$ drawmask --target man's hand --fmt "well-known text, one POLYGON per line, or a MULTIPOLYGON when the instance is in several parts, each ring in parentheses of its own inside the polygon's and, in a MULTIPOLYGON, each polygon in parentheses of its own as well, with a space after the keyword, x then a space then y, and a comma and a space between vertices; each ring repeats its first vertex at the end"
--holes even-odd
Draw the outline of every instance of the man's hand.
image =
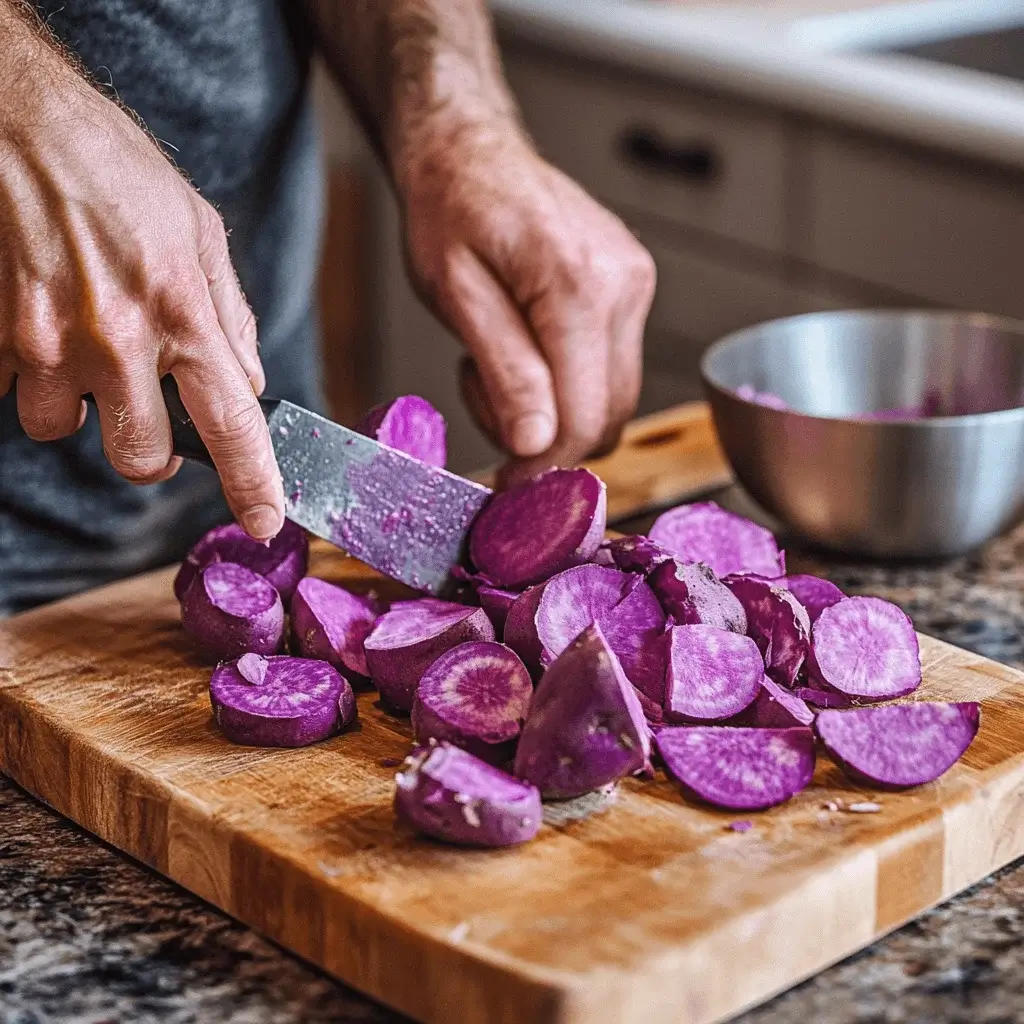
POLYGON ((642 332, 654 289, 654 262, 620 221, 537 155, 520 125, 501 71, 484 0, 306 0, 322 45, 389 166, 404 210, 410 271, 421 293, 464 341, 473 360, 463 372, 464 392, 480 424, 513 455, 512 475, 576 461, 611 444, 634 409, 640 385, 642 332))
POLYGON ((514 124, 501 123, 467 128, 416 154, 402 180, 408 255, 412 277, 422 295, 463 340, 471 356, 463 365, 463 393, 480 426, 514 457, 513 476, 554 465, 572 465, 592 453, 612 447, 635 408, 640 390, 643 330, 654 292, 655 272, 651 257, 621 222, 564 175, 542 160, 514 124))
POLYGON ((166 479, 177 469, 159 379, 170 372, 219 470, 228 503, 247 531, 261 540, 275 535, 283 521, 283 493, 266 426, 256 398, 264 385, 253 318, 233 271, 221 218, 180 175, 130 117, 81 78, 58 51, 8 0, 0 0, 0 93, 5 99, 0 121, 0 396, 16 385, 19 417, 26 434, 39 441, 55 440, 77 431, 85 417, 82 395, 91 391, 97 400, 105 451, 112 465, 128 479, 142 483, 166 479))

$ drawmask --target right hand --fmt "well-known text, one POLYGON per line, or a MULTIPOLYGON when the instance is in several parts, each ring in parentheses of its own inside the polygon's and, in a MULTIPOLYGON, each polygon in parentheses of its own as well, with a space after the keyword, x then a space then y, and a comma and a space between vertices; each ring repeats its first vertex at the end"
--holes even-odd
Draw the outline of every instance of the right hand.
POLYGON ((101 96, 50 52, 26 69, 6 96, 0 124, 0 396, 16 385, 19 419, 29 438, 48 442, 74 433, 85 420, 84 394, 91 391, 97 402, 105 453, 114 468, 131 481, 145 484, 169 478, 180 464, 172 455, 170 426, 158 381, 170 372, 218 470, 227 502, 243 527, 257 539, 270 539, 283 525, 283 489, 258 397, 266 383, 258 354, 255 321, 232 268, 223 222, 214 209, 186 182, 143 131, 117 105, 101 96))

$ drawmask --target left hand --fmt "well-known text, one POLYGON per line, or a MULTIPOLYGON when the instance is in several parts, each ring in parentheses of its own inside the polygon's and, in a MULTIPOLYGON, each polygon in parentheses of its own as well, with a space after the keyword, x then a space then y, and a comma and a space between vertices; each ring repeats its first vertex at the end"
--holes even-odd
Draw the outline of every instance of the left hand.
POLYGON ((614 447, 623 425, 635 411, 641 383, 643 330, 655 290, 654 261, 621 221, 538 155, 518 125, 506 121, 465 126, 423 145, 398 180, 405 213, 407 255, 412 279, 422 297, 463 340, 469 355, 462 368, 463 393, 479 425, 511 455, 506 481, 556 465, 573 465, 590 455, 614 447))

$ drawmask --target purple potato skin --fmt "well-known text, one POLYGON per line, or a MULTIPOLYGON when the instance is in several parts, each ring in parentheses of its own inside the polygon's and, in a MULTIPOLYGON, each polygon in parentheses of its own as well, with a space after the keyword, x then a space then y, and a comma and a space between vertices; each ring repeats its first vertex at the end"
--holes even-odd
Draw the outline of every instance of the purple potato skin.
POLYGON ((438 743, 445 742, 464 750, 488 764, 498 767, 508 766, 514 758, 518 737, 496 742, 490 742, 479 737, 468 736, 419 700, 416 700, 412 708, 411 717, 414 739, 418 744, 426 744, 433 740, 438 743))
POLYGON ((787 728, 812 725, 816 714, 797 694, 787 690, 766 677, 762 685, 762 689, 752 705, 740 715, 737 724, 760 728, 787 728))
POLYGON ((658 564, 647 581, 661 602, 664 609, 677 625, 703 624, 742 634, 747 631, 747 618, 742 604, 724 583, 719 580, 705 563, 684 564, 672 559, 658 564))
POLYGON ((220 560, 241 564, 265 577, 280 593, 283 605, 287 606, 299 582, 306 574, 308 568, 309 550, 308 536, 302 528, 286 520, 279 534, 266 545, 249 537, 237 523, 216 527, 206 533, 191 549, 179 569, 174 581, 174 596, 181 602, 196 575, 209 564, 220 560))
POLYGON ((490 619, 498 637, 503 635, 508 614, 512 606, 521 594, 517 592, 486 586, 479 586, 476 592, 480 604, 490 619))
POLYGON ((650 768, 650 733, 638 698, 597 623, 588 627, 548 668, 534 694, 518 746, 514 768, 515 775, 537 786, 545 798, 562 799, 575 797, 650 768))
POLYGON ((414 752, 405 769, 398 774, 394 808, 398 819, 413 829, 436 839, 462 846, 493 848, 515 845, 534 839, 541 825, 543 812, 540 795, 536 788, 511 777, 447 742, 414 752))
POLYGON ((235 663, 224 663, 216 669, 210 682, 210 696, 215 722, 227 739, 242 745, 269 747, 302 747, 327 738, 354 721, 357 713, 355 697, 349 683, 331 666, 324 662, 283 656, 268 658, 267 675, 262 684, 249 684, 238 671, 235 663), (316 695, 316 702, 306 701, 297 707, 295 714, 270 715, 259 703, 265 695, 277 699, 279 706, 287 703, 287 694, 303 688, 295 685, 286 685, 275 691, 276 682, 285 672, 306 677, 308 687, 303 692, 316 695))
POLYGON ((509 610, 504 627, 504 641, 520 658, 526 666, 535 680, 539 679, 542 671, 541 661, 543 653, 543 647, 538 634, 536 623, 536 616, 545 587, 543 583, 526 590, 518 597, 509 610))
POLYGON ((663 563, 672 559, 671 553, 654 541, 644 535, 632 535, 611 540, 602 545, 602 550, 607 550, 614 566, 623 571, 648 575, 663 563))
POLYGON ((216 562, 204 568, 193 580, 182 603, 182 625, 205 658, 214 661, 233 660, 249 652, 266 656, 278 653, 283 644, 285 623, 284 610, 279 594, 265 578, 241 566, 226 562, 216 562), (209 589, 216 579, 229 579, 251 589, 256 596, 253 613, 233 614, 218 606, 209 589))
POLYGON ((360 681, 369 675, 363 645, 381 612, 380 604, 372 598, 353 594, 340 587, 312 577, 307 577, 300 582, 293 597, 290 612, 293 648, 303 657, 325 660, 354 681, 360 681), (347 617, 343 637, 334 637, 334 643, 327 626, 317 614, 328 601, 335 601, 347 617))
POLYGON ((429 666, 448 650, 467 642, 495 639, 494 629, 483 608, 466 607, 464 616, 438 633, 399 647, 374 647, 374 639, 390 612, 381 617, 364 645, 370 676, 385 703, 394 710, 411 712, 419 680, 429 666))
POLYGON ((811 575, 794 575, 779 579, 778 585, 785 587, 807 611, 811 624, 815 622, 824 610, 844 599, 846 595, 831 581, 811 575))

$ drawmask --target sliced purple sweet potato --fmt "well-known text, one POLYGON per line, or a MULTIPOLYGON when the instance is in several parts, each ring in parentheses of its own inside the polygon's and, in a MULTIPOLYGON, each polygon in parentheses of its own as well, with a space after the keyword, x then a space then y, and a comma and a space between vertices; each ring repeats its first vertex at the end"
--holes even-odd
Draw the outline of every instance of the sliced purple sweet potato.
POLYGON ((175 596, 181 602, 198 571, 215 562, 230 562, 242 565, 266 578, 279 592, 286 607, 296 587, 307 571, 309 552, 308 537, 302 528, 286 520, 280 532, 267 544, 254 540, 236 523, 214 528, 205 534, 190 550, 178 571, 173 584, 175 596))
POLYGON ((816 732, 833 759, 853 778, 882 788, 897 789, 924 784, 941 776, 962 756, 977 734, 980 720, 980 708, 978 703, 935 703, 916 702, 904 704, 821 712, 816 719, 816 732))
POLYGON ((546 665, 554 661, 585 628, 612 610, 636 587, 642 583, 636 576, 618 570, 586 563, 553 576, 545 585, 535 615, 537 634, 542 647, 541 662, 546 665))
POLYGON ((276 654, 281 648, 284 636, 285 620, 280 594, 263 576, 243 566, 228 562, 215 562, 203 568, 193 580, 182 603, 182 625, 204 656, 214 661, 231 660, 248 653, 267 655, 276 654))
POLYGON ((685 563, 705 562, 718 577, 741 573, 755 573, 772 579, 785 574, 784 559, 770 531, 744 518, 724 510, 712 501, 676 507, 666 512, 657 519, 649 532, 649 538, 685 563))
POLYGON ((418 396, 408 395, 374 407, 356 425, 356 430, 390 447, 408 454, 428 465, 444 468, 447 461, 446 424, 443 415, 426 400, 418 396))
POLYGON ((543 811, 539 792, 534 786, 513 777, 451 744, 441 743, 415 752, 398 775, 394 806, 397 817, 411 828, 433 838, 459 845, 478 847, 505 847, 533 839, 541 826, 543 811))
POLYGON ((542 669, 541 660, 544 648, 537 634, 536 615, 544 590, 544 584, 538 584, 522 592, 510 608, 506 618, 503 635, 503 642, 519 656, 535 679, 539 679, 542 669))
POLYGON ((383 609, 380 603, 372 597, 356 595, 340 587, 314 577, 306 577, 299 584, 293 596, 290 612, 292 634, 297 652, 303 657, 325 659, 345 674, 365 677, 370 675, 363 646, 383 609))
POLYGON ((420 678, 412 711, 413 732, 417 743, 426 744, 431 740, 451 742, 490 763, 501 764, 510 760, 533 693, 532 681, 523 663, 507 646, 491 641, 478 641, 459 645, 446 652, 431 664, 420 678))
POLYGON ((723 582, 743 606, 747 621, 747 635, 754 640, 763 655, 768 676, 781 685, 792 688, 805 663, 810 647, 811 624, 807 612, 790 592, 763 578, 749 575, 735 575, 725 578, 723 582))
POLYGON ((351 686, 334 667, 322 661, 284 656, 265 658, 248 653, 236 662, 223 664, 214 671, 210 686, 210 696, 216 724, 228 739, 239 744, 274 747, 300 747, 325 739, 353 722, 356 716, 356 702, 351 686))
POLYGON ((895 604, 875 597, 855 597, 844 599, 821 613, 812 630, 813 659, 811 665, 815 683, 855 699, 880 700, 904 696, 914 691, 921 682, 921 667, 918 641, 910 618, 895 604))
POLYGON ((604 542, 599 552, 606 551, 615 567, 623 571, 646 575, 652 572, 656 567, 672 558, 670 553, 648 537, 641 535, 632 535, 617 538, 604 542))
POLYGON ((760 692, 764 675, 764 663, 756 645, 749 637, 704 625, 684 625, 671 628, 664 703, 666 717, 670 720, 696 722, 711 722, 722 721, 736 715, 752 704, 760 692))
POLYGON ((739 633, 745 633, 747 628, 746 614, 741 603, 724 583, 720 581, 706 564, 700 562, 686 564, 674 559, 660 563, 648 577, 648 582, 666 612, 677 625, 707 625, 739 633))
POLYGON ((558 799, 575 797, 649 768, 650 735, 639 700, 597 623, 588 627, 546 671, 533 696, 516 753, 514 773, 537 787, 545 797, 558 799))
POLYGON ((815 760, 814 733, 807 727, 778 729, 738 728, 723 726, 659 728, 655 741, 668 774, 676 780, 688 795, 717 807, 734 810, 760 810, 785 802, 808 785, 813 775, 815 760))
POLYGON ((811 575, 798 574, 785 577, 777 581, 777 585, 789 590, 807 612, 812 625, 824 610, 844 599, 846 595, 831 581, 811 575))
POLYGON ((477 598, 492 624, 498 637, 502 636, 507 618, 512 606, 519 597, 521 592, 507 590, 489 586, 479 586, 476 591, 477 598))
POLYGON ((776 684, 766 676, 762 682, 762 688, 752 705, 741 714, 739 724, 760 728, 778 728, 805 727, 811 725, 815 718, 815 713, 798 695, 776 684))
POLYGON ((397 710, 411 711, 418 683, 425 670, 445 652, 463 643, 479 640, 494 640, 494 629, 483 609, 432 598, 395 602, 388 612, 379 618, 373 630, 363 644, 370 676, 386 704, 397 710))
POLYGON ((470 534, 470 555, 477 569, 488 576, 497 587, 516 589, 541 582, 559 572, 590 560, 602 542, 606 521, 606 492, 604 484, 592 473, 584 469, 554 469, 493 496, 479 514, 470 534))
POLYGON ((813 708, 824 709, 844 709, 854 706, 850 698, 835 691, 825 690, 817 687, 809 686, 796 688, 793 692, 794 696, 813 708))
POLYGON ((639 583, 613 608, 597 618, 609 646, 618 658, 624 672, 631 683, 650 700, 660 703, 663 698, 668 657, 668 644, 666 634, 667 621, 663 608, 651 589, 645 582, 639 583))

